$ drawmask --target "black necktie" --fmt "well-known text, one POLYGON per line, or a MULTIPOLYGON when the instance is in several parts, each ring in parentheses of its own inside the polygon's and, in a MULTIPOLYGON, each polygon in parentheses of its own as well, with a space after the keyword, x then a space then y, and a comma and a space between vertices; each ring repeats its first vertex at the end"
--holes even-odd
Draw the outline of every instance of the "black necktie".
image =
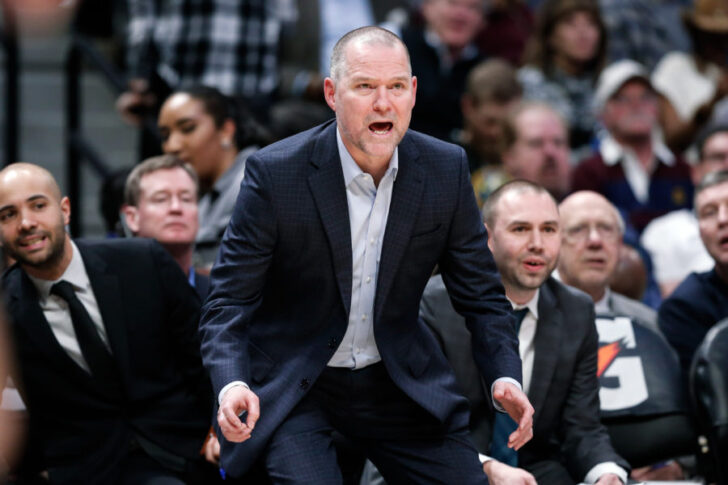
MULTIPOLYGON (((518 458, 517 451, 507 446, 508 440, 511 433, 517 429, 517 423, 506 413, 496 412, 493 428, 490 452, 490 456, 498 461, 514 467, 518 465, 518 458)), ((528 308, 523 308, 514 311, 513 313, 516 318, 516 334, 520 329, 523 320, 528 312, 528 308)))
POLYGON ((116 366, 112 356, 102 340, 91 318, 83 305, 77 297, 71 284, 66 281, 60 281, 52 286, 51 293, 65 300, 68 304, 72 322, 81 351, 93 375, 105 381, 112 381, 116 379, 116 366))

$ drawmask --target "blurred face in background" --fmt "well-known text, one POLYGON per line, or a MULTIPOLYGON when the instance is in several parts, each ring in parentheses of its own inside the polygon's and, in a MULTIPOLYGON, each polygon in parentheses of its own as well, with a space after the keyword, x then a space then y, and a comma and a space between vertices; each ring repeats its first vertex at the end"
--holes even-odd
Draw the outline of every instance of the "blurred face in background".
POLYGON ((694 186, 701 181, 703 177, 709 173, 728 169, 728 131, 724 132, 718 132, 710 136, 705 142, 703 146, 702 155, 698 163, 691 168, 691 175, 694 186))
POLYGON ((602 115, 604 124, 614 138, 619 142, 643 139, 650 136, 657 122, 658 102, 656 95, 643 79, 634 79, 626 82, 606 103, 602 115))
POLYGON ((428 27, 434 31, 442 42, 452 49, 458 50, 463 48, 473 41, 483 24, 484 12, 484 0, 426 0, 421 8, 428 27))
POLYGON ((515 143, 503 153, 503 161, 506 172, 514 178, 521 178, 543 186, 558 200, 568 192, 570 176, 570 154, 567 129, 559 116, 551 110, 541 106, 533 106, 525 109, 519 113, 514 121, 516 136, 515 143))
POLYGON ((463 99, 462 109, 466 127, 471 137, 470 142, 480 150, 495 158, 497 157, 503 135, 502 123, 506 115, 518 100, 510 102, 502 103, 494 101, 484 101, 477 104, 471 97, 467 96, 463 99))
POLYGON ((158 122, 158 126, 162 140, 162 148, 165 153, 176 155, 182 160, 192 165, 199 177, 201 185, 210 186, 222 175, 227 167, 223 163, 228 151, 234 148, 234 133, 235 129, 233 121, 227 121, 220 127, 216 126, 214 118, 206 112, 203 102, 182 92, 171 95, 164 103, 160 111, 158 122))
POLYGON ((128 226, 136 236, 152 238, 164 245, 190 245, 194 243, 198 228, 198 215, 197 188, 192 178, 183 168, 160 169, 146 174, 140 180, 139 200, 136 206, 125 206, 124 211, 128 226))
POLYGON ((555 53, 557 65, 574 65, 585 64, 592 60, 597 54, 601 35, 598 24, 589 12, 576 10, 565 15, 555 26, 550 39, 551 45, 555 53))

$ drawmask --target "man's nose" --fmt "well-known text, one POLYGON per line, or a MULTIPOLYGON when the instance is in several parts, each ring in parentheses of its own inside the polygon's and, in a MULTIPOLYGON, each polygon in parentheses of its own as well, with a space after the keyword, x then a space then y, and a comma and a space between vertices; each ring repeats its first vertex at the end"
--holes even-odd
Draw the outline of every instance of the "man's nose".
POLYGON ((23 211, 21 214, 21 228, 25 230, 31 229, 37 226, 37 222, 36 220, 29 211, 23 211))
POLYGON ((386 86, 379 86, 375 92, 375 98, 373 107, 375 111, 387 111, 391 106, 390 94, 386 86))

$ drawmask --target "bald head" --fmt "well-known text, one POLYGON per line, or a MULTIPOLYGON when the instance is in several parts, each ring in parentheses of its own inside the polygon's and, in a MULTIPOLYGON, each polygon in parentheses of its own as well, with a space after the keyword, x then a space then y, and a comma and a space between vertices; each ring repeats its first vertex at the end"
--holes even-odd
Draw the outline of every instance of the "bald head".
POLYGON ((67 197, 62 197, 58 185, 53 177, 46 169, 30 163, 15 163, 0 171, 0 241, 8 255, 17 261, 28 274, 44 280, 54 280, 60 278, 70 262, 73 252, 69 237, 64 230, 70 219, 70 203, 67 197))
POLYGON ((563 281, 590 294, 595 301, 602 298, 619 260, 624 230, 624 222, 617 209, 602 195, 591 191, 579 191, 567 197, 559 206, 562 224, 562 243, 559 264, 559 273, 563 281))
POLYGON ((9 190, 13 190, 13 185, 20 180, 26 179, 33 179, 39 182, 40 186, 45 186, 45 190, 48 196, 59 202, 62 197, 60 189, 55 179, 51 173, 44 168, 34 164, 25 162, 16 162, 0 170, 0 194, 9 190))
POLYGON ((409 54, 406 47, 402 41, 397 35, 386 29, 375 26, 367 26, 353 30, 342 36, 333 48, 330 63, 330 77, 335 81, 339 81, 347 69, 347 48, 352 44, 381 45, 391 47, 400 46, 405 53, 408 66, 410 62, 409 54))

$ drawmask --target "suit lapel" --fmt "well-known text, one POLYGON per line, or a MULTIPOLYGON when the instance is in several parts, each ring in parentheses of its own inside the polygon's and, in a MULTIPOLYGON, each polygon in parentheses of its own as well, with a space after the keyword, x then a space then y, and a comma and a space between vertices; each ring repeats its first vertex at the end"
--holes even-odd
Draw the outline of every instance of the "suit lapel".
POLYGON ((64 374, 72 378, 88 382, 90 375, 76 363, 60 345, 44 315, 38 302, 39 296, 34 285, 24 271, 19 270, 19 293, 11 299, 10 314, 22 317, 22 321, 15 322, 17 326, 23 329, 30 340, 34 342, 36 348, 45 353, 52 365, 58 365, 64 369, 64 374))
POLYGON ((308 180, 319 214, 331 248, 333 264, 341 296, 347 316, 350 311, 352 283, 352 252, 350 226, 345 184, 336 139, 336 124, 332 123, 325 131, 314 147, 311 163, 315 168, 308 180))
POLYGON ((113 356, 120 370, 129 369, 129 359, 127 335, 123 317, 124 313, 122 303, 118 277, 108 271, 107 265, 103 258, 93 250, 93 247, 77 242, 91 286, 99 308, 113 356))
POLYGON ((420 208, 424 184, 422 170, 417 161, 419 157, 419 152, 409 137, 405 136, 399 146, 399 167, 394 185, 381 253, 374 309, 375 321, 378 320, 402 258, 409 243, 416 218, 420 208))
POLYGON ((563 335, 562 321, 563 316, 548 281, 540 287, 538 309, 539 315, 534 344, 534 359, 532 377, 530 382, 529 399, 535 410, 534 423, 538 418, 541 410, 545 402, 554 373, 556 369, 561 339, 567 337, 563 335))

